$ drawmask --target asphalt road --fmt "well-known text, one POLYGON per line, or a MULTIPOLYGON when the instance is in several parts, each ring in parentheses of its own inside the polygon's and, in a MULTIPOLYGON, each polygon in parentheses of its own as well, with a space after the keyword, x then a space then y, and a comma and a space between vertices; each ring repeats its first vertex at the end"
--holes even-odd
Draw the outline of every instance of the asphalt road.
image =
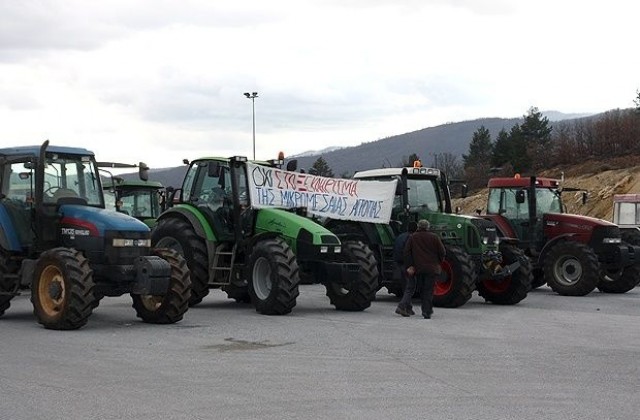
POLYGON ((331 307, 321 285, 304 285, 293 313, 285 316, 261 316, 248 305, 228 300, 221 291, 213 291, 200 305, 189 310, 182 322, 164 327, 137 322, 129 297, 105 298, 82 330, 66 332, 45 330, 35 321, 28 296, 18 296, 0 322, 0 353, 0 420, 68 419, 537 419, 631 419, 640 417, 640 287, 624 295, 608 295, 595 292, 584 298, 560 297, 545 287, 533 292, 517 306, 505 307, 484 303, 477 295, 463 307, 455 309, 437 308, 432 320, 394 315, 396 298, 381 291, 370 309, 360 313, 338 312, 331 307))

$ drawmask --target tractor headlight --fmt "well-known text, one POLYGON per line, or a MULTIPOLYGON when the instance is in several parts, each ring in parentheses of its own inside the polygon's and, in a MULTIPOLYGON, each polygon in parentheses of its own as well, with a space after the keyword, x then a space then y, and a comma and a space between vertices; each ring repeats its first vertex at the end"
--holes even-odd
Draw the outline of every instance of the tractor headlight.
POLYGON ((320 253, 328 253, 329 247, 327 246, 321 246, 320 249, 320 253))
POLYGON ((114 238, 112 243, 113 247, 151 247, 151 239, 132 239, 118 238, 114 238))
POLYGON ((484 237, 482 238, 482 242, 484 245, 488 245, 489 241, 489 238, 488 237, 484 237))
POLYGON ((334 249, 334 253, 338 254, 341 253, 341 246, 336 246, 334 249))
POLYGON ((606 244, 618 244, 622 243, 622 239, 620 238, 615 238, 609 237, 607 238, 603 238, 603 243, 606 244))

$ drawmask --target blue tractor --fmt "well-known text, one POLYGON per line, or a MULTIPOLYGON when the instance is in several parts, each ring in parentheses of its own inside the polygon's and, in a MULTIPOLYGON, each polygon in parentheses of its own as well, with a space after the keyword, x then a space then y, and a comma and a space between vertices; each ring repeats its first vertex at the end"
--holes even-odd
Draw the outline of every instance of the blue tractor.
MULTIPOLYGON (((167 249, 152 249, 149 227, 133 217, 106 209, 98 169, 93 153, 82 148, 54 147, 47 140, 40 146, 29 146, 0 149, 0 316, 9 308, 11 298, 30 288, 34 313, 40 323, 47 329, 68 330, 80 328, 85 324, 102 297, 131 294, 136 315, 147 323, 166 324, 180 321, 187 310, 191 291, 190 275, 185 261, 177 252, 167 249)), ((141 178, 146 178, 146 171, 141 171, 141 178)))

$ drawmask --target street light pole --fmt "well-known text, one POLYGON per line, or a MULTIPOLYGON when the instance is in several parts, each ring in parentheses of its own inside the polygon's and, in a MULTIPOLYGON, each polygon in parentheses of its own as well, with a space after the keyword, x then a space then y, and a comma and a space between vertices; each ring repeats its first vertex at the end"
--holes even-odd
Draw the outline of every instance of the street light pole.
POLYGON ((255 107, 255 98, 258 97, 258 92, 254 92, 250 93, 245 91, 244 95, 246 98, 251 99, 252 103, 252 117, 253 139, 253 160, 255 160, 255 107))

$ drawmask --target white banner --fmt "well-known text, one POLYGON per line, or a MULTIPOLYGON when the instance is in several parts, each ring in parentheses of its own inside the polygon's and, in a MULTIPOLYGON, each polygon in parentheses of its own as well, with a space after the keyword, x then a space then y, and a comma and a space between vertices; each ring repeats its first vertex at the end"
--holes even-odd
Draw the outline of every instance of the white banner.
POLYGON ((273 207, 287 208, 306 207, 309 214, 338 219, 377 223, 389 223, 396 187, 397 181, 379 181, 329 178, 303 173, 291 172, 259 165, 247 163, 250 194, 252 206, 256 208, 273 207))

